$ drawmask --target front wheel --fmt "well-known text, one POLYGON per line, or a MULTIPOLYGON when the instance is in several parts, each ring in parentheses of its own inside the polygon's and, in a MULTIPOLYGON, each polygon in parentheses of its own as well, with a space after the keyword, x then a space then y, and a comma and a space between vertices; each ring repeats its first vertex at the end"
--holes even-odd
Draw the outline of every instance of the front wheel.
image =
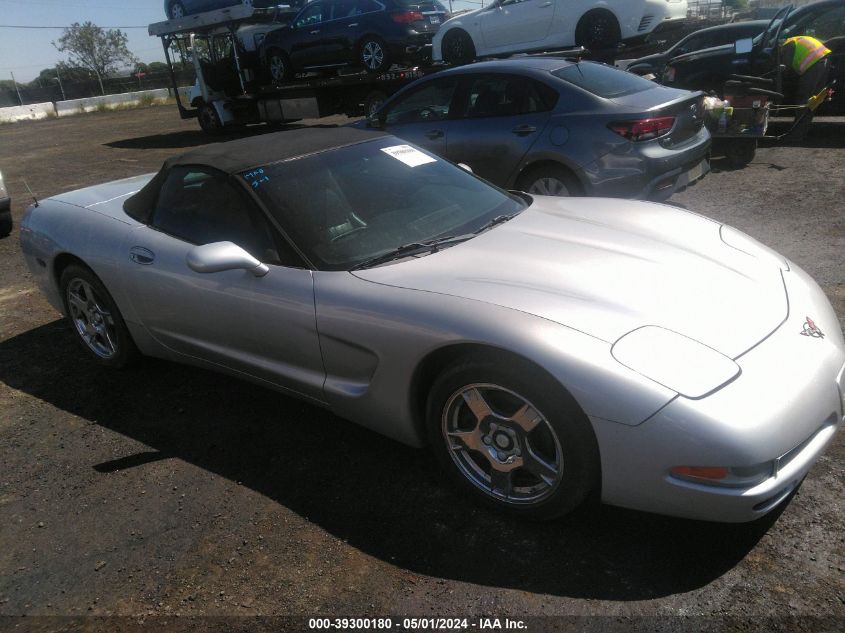
POLYGON ((212 105, 203 103, 199 108, 198 119, 199 124, 202 130, 208 134, 213 135, 220 135, 223 131, 223 125, 216 110, 212 105))
POLYGON ((596 440, 588 420, 569 393, 548 375, 528 363, 465 359, 445 371, 436 381, 431 390, 427 410, 427 429, 435 456, 450 478, 478 501, 499 510, 534 519, 551 519, 573 510, 598 486, 600 470, 596 440))
POLYGON ((179 19, 185 17, 187 14, 183 4, 177 0, 170 3, 168 13, 168 17, 171 19, 179 19))
POLYGON ((386 71, 391 65, 386 44, 381 38, 374 36, 367 36, 359 43, 359 60, 361 64, 367 72, 374 73, 386 71))
POLYGON ((72 324, 77 340, 90 357, 102 365, 117 368, 122 368, 135 362, 140 355, 134 343, 116 304, 104 285, 92 271, 84 266, 73 264, 63 270, 60 280, 60 285, 66 313, 72 324))
POLYGON ((279 86, 290 81, 293 75, 289 59, 286 53, 278 49, 270 49, 267 54, 267 66, 271 81, 274 85, 279 86))

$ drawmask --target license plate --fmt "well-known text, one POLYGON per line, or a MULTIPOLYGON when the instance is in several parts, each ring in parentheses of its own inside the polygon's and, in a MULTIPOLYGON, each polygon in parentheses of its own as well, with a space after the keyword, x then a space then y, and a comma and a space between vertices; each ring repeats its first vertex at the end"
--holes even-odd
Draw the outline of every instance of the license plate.
POLYGON ((433 24, 440 24, 441 21, 439 16, 429 16, 430 23, 433 24))

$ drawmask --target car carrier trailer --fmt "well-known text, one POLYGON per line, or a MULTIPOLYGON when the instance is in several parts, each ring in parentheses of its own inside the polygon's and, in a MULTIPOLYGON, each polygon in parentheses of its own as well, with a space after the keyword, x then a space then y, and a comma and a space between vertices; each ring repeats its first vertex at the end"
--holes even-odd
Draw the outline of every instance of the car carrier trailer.
POLYGON ((297 10, 283 4, 269 9, 257 9, 246 4, 151 24, 148 34, 161 38, 180 114, 183 119, 197 118, 202 129, 213 134, 230 127, 258 123, 280 126, 285 123, 307 118, 317 118, 338 114, 357 116, 374 112, 386 98, 407 84, 425 75, 441 69, 443 65, 407 68, 394 67, 388 71, 376 74, 364 72, 340 72, 332 76, 308 75, 282 86, 273 86, 261 62, 261 44, 266 34, 294 16, 297 10), (177 50, 184 61, 191 59, 197 80, 184 103, 176 77, 174 54, 177 50))

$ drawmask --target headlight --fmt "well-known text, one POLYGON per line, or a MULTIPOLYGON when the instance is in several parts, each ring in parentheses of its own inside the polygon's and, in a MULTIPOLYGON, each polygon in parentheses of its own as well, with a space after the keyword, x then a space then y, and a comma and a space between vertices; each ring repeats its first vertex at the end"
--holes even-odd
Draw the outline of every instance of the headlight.
POLYGON ((717 351, 683 335, 657 326, 645 326, 624 335, 612 346, 611 353, 617 361, 636 372, 688 398, 700 398, 714 391, 740 374, 740 367, 731 359, 717 351))

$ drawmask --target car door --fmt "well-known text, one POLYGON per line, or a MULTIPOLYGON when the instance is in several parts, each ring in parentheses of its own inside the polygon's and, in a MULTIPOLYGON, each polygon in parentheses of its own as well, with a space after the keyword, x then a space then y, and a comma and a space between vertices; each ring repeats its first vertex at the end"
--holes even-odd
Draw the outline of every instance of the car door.
POLYGON ((293 266, 299 262, 243 188, 226 176, 203 167, 173 167, 163 186, 149 225, 133 229, 125 244, 126 255, 132 262, 129 272, 130 300, 144 327, 158 342, 177 353, 240 372, 319 400, 322 396, 323 368, 315 325, 315 309, 311 271, 293 266), (214 273, 198 273, 187 267, 186 256, 197 245, 219 241, 232 241, 269 266, 271 272, 260 278, 245 270, 232 270, 214 273))
POLYGON ((547 37, 555 16, 557 2, 562 0, 501 0, 503 1, 479 14, 480 28, 485 50, 515 50, 533 42, 539 42, 547 37))
POLYGON ((459 79, 453 76, 432 79, 400 95, 379 112, 379 119, 383 128, 399 137, 417 144, 440 156, 446 156, 448 134, 450 129, 450 119, 459 79))
POLYGON ((547 123, 558 96, 555 90, 538 81, 522 76, 506 74, 483 74, 464 77, 467 84, 459 116, 449 131, 449 140, 446 155, 451 162, 468 164, 476 174, 500 186, 507 186, 510 177, 521 160, 540 136, 547 123))
POLYGON ((354 0, 330 0, 332 20, 323 24, 321 35, 326 64, 348 64, 354 61, 355 56, 352 51, 358 30, 361 11, 359 6, 362 2, 354 0))
POLYGON ((325 24, 331 19, 331 6, 325 2, 311 2, 295 18, 293 24, 293 31, 290 35, 291 39, 288 52, 294 67, 299 68, 326 65, 326 56, 323 37, 325 24))

